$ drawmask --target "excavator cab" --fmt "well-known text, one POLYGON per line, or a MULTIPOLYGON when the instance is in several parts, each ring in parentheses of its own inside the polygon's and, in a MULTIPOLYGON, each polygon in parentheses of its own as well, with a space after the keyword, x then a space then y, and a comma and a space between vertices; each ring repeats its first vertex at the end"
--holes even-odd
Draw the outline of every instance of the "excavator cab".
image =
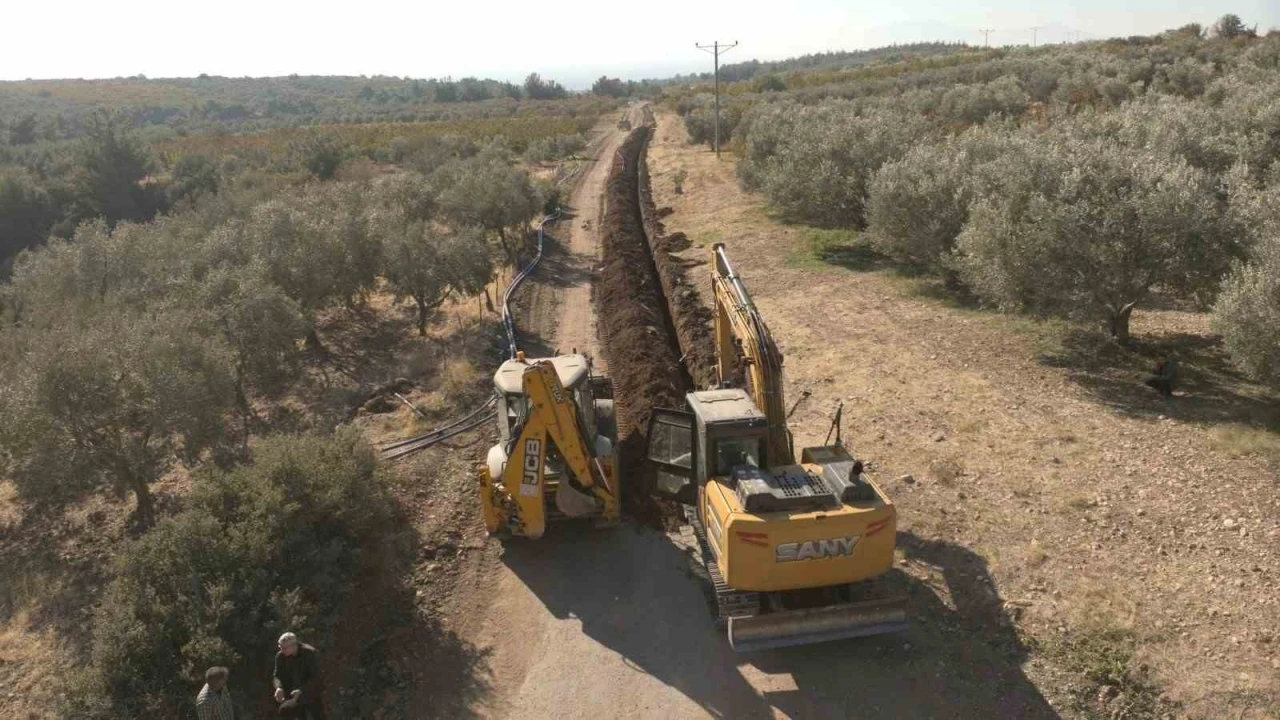
POLYGON ((708 478, 729 476, 737 467, 768 468, 768 425, 764 416, 745 393, 737 388, 690 393, 687 397, 688 411, 655 408, 650 419, 649 459, 653 462, 657 473, 657 490, 692 505, 697 489, 706 484, 708 478))

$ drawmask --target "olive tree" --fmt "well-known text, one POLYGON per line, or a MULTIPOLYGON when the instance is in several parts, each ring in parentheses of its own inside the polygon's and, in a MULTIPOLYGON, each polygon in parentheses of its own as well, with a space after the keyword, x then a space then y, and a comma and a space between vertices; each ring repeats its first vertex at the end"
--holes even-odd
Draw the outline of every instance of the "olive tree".
POLYGON ((748 187, 761 190, 771 204, 790 217, 820 225, 859 227, 864 225, 864 207, 867 185, 875 171, 886 162, 898 158, 927 131, 922 117, 878 108, 861 109, 848 101, 828 101, 816 106, 802 106, 789 103, 771 103, 753 110, 746 123, 745 152, 739 171, 748 187))
POLYGON ((434 185, 440 189, 438 200, 445 219, 454 227, 475 226, 495 235, 510 264, 515 265, 518 261, 519 247, 512 242, 521 238, 529 223, 540 207, 539 199, 526 172, 512 166, 497 152, 485 152, 475 157, 451 162, 438 170, 432 179, 434 185))
POLYGON ((1238 176, 1232 185, 1230 214, 1234 229, 1247 238, 1247 258, 1235 264, 1225 281, 1213 307, 1214 324, 1235 364, 1255 379, 1280 387, 1280 177, 1266 187, 1257 186, 1238 176))
POLYGON ((207 328, 217 332, 230 354, 232 384, 236 408, 241 424, 241 453, 247 453, 252 422, 257 418, 252 403, 252 397, 278 398, 302 372, 297 342, 307 334, 308 329, 299 306, 279 287, 270 282, 268 270, 259 260, 242 267, 222 266, 210 271, 193 284, 189 298, 207 328))
POLYGON ((429 315, 450 297, 471 295, 482 291, 492 274, 493 266, 481 232, 475 229, 447 230, 416 221, 388 237, 384 275, 398 300, 411 299, 417 310, 417 325, 420 335, 425 336, 429 315))
POLYGON ((1213 317, 1216 330, 1222 334, 1225 346, 1235 364, 1255 379, 1280 387, 1280 234, 1275 234, 1256 244, 1250 260, 1237 266, 1225 281, 1215 304, 1213 317))
POLYGON ((122 220, 149 220, 160 207, 158 187, 143 184, 154 168, 155 162, 135 133, 128 129, 123 116, 102 112, 90 117, 85 126, 85 137, 81 142, 77 158, 76 190, 77 198, 89 215, 103 217, 111 226, 122 220))
POLYGON ((234 395, 230 352, 192 315, 178 311, 138 313, 107 310, 81 324, 46 328, 19 328, 5 332, 3 342, 21 345, 20 351, 0 354, 9 360, 0 375, 0 444, 9 460, 8 473, 22 494, 35 500, 63 500, 100 487, 135 495, 137 504, 136 519, 142 527, 149 527, 155 518, 151 485, 177 462, 195 463, 208 451, 220 452, 230 441, 228 417, 234 395))
POLYGON ((984 194, 998 183, 991 166, 997 158, 1003 159, 1003 166, 1025 163, 1034 150, 1032 139, 1000 124, 972 128, 961 136, 949 138, 939 143, 924 143, 911 148, 902 158, 885 164, 877 171, 869 185, 866 209, 868 233, 878 251, 898 260, 946 271, 945 260, 968 218, 969 206, 976 194, 984 194))
POLYGON ((1105 321, 1112 337, 1121 344, 1128 342, 1130 313, 1156 284, 1184 290, 1197 276, 1189 272, 1199 258, 1213 255, 1224 239, 1211 185, 1204 174, 1181 160, 1154 153, 1133 151, 1107 143, 1046 143, 1042 149, 1047 163, 1062 168, 1057 180, 1037 189, 1025 179, 1025 169, 1007 165, 1007 181, 999 191, 974 202, 967 225, 958 238, 952 262, 964 282, 982 299, 1002 308, 1105 321))
MULTIPOLYGON (((358 184, 327 183, 310 186, 299 192, 279 197, 256 206, 243 226, 244 242, 248 246, 250 256, 261 260, 268 269, 269 279, 287 293, 305 313, 310 313, 337 302, 354 303, 371 287, 381 263, 381 244, 370 212, 371 200, 366 188, 358 184)), ((311 332, 308 340, 315 345, 319 339, 311 332)))

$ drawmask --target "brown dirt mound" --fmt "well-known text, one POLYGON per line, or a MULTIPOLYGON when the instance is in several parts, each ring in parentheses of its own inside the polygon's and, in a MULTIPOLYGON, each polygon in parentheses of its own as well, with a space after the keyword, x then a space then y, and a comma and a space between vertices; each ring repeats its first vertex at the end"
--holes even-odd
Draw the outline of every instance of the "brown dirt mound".
POLYGON ((649 415, 654 407, 683 408, 683 395, 692 386, 668 315, 662 287, 646 242, 638 188, 642 154, 652 129, 643 126, 631 132, 615 154, 606 191, 607 208, 602 227, 603 265, 595 294, 602 351, 614 382, 621 461, 627 473, 623 497, 625 510, 643 521, 659 525, 665 512, 653 495, 653 477, 644 460, 649 415))
POLYGON ((683 233, 666 234, 660 212, 655 208, 648 169, 646 141, 642 149, 639 167, 639 204, 645 232, 674 326, 687 369, 697 387, 706 388, 714 386, 716 379, 712 313, 702 302, 694 286, 686 279, 684 262, 674 254, 689 247, 689 242, 683 233))

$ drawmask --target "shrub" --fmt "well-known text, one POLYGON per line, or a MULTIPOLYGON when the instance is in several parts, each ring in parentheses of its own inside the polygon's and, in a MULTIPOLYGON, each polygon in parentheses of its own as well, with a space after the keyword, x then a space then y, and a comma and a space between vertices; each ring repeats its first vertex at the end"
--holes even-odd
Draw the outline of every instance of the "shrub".
POLYGON ((773 103, 753 109, 739 170, 744 183, 763 192, 770 203, 790 218, 825 226, 862 227, 866 187, 875 171, 884 163, 901 156, 911 144, 925 134, 927 127, 922 118, 879 109, 859 110, 849 101, 830 101, 811 107, 787 103, 773 103))
POLYGON ((556 160, 570 156, 582 151, 587 145, 586 138, 581 134, 569 134, 537 139, 530 142, 524 154, 526 159, 536 162, 544 162, 556 160))
POLYGON ((347 153, 346 149, 338 138, 331 134, 311 133, 290 143, 290 152, 296 165, 305 169, 320 180, 332 180, 347 153))
MULTIPOLYGON (((229 472, 204 467, 180 513, 163 521, 117 556, 111 579, 93 619, 89 663, 77 679, 76 692, 66 694, 65 714, 80 717, 184 717, 205 666, 225 665, 244 678, 262 677, 272 639, 285 630, 298 630, 325 646, 336 628, 335 612, 354 588, 352 580, 368 561, 367 550, 384 542, 392 525, 393 502, 372 450, 354 429, 327 436, 287 436, 264 439, 255 451, 255 463, 229 472)), ((231 684, 231 690, 243 708, 261 689, 251 684, 231 684)))
POLYGON ((868 189, 867 220, 871 241, 880 252, 901 261, 940 269, 968 218, 969 206, 976 194, 981 194, 995 184, 989 165, 997 158, 1006 157, 1005 164, 1020 162, 1030 150, 1028 138, 1006 127, 975 127, 962 136, 939 143, 917 145, 900 159, 886 164, 876 173, 868 189))
POLYGON ((1214 324, 1235 364, 1252 377, 1275 387, 1280 387, 1280 235, 1274 235, 1257 244, 1249 262, 1238 264, 1225 281, 1214 308, 1214 324))

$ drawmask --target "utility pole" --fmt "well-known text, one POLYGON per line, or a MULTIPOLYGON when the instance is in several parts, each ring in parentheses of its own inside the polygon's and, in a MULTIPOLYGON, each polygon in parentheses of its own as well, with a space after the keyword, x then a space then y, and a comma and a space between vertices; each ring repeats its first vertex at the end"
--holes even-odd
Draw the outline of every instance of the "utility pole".
POLYGON ((720 139, 719 128, 720 112, 718 86, 719 55, 737 46, 739 42, 735 41, 730 45, 721 46, 716 40, 711 46, 695 44, 698 49, 711 52, 714 58, 714 147, 717 159, 720 159, 720 139))
POLYGON ((992 28, 980 28, 979 31, 984 34, 984 46, 989 48, 989 34, 996 29, 992 28))
POLYGON ((1032 36, 1032 47, 1035 48, 1036 46, 1036 38, 1038 29, 1040 29, 1040 26, 1034 26, 1029 29, 1032 31, 1033 38, 1032 36))

